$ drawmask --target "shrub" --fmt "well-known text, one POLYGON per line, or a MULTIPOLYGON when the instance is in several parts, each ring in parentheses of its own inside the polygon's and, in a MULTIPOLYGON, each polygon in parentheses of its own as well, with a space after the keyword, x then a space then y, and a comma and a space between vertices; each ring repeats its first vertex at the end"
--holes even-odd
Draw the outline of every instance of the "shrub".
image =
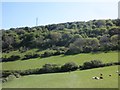
POLYGON ((55 55, 60 55, 65 53, 66 52, 62 51, 57 50, 54 54, 55 55))
POLYGON ((14 61, 20 59, 22 57, 19 55, 12 55, 8 58, 4 57, 6 58, 2 58, 2 62, 14 61))
POLYGON ((62 67, 61 65, 61 70, 64 71, 73 71, 78 69, 78 66, 73 62, 67 62, 69 63, 65 63, 62 67))
POLYGON ((92 47, 88 46, 85 47, 83 52, 86 53, 90 53, 92 51, 92 47))
POLYGON ((14 75, 16 78, 20 78, 22 76, 18 73, 14 73, 14 75))
POLYGON ((55 64, 47 64, 43 65, 42 69, 43 73, 47 73, 58 72, 60 71, 60 69, 59 65, 55 64))
POLYGON ((34 58, 40 57, 40 55, 36 53, 30 53, 26 54, 22 60, 24 60, 34 58))
POLYGON ((41 74, 39 73, 40 69, 38 68, 36 69, 30 69, 22 71, 19 72, 19 74, 23 76, 23 75, 27 75, 36 74, 41 74))
POLYGON ((47 52, 43 52, 45 53, 40 56, 42 57, 47 57, 55 55, 54 54, 54 52, 52 51, 45 51, 47 52))
POLYGON ((71 48, 66 51, 65 54, 66 55, 71 55, 78 54, 82 52, 80 48, 76 47, 73 47, 71 50, 71 48))
POLYGON ((9 58, 14 61, 15 60, 16 60, 20 59, 20 55, 13 55, 9 58))
POLYGON ((16 78, 15 75, 12 74, 8 76, 8 81, 10 81, 16 78))
POLYGON ((114 65, 120 65, 120 62, 114 62, 114 65))
POLYGON ((2 83, 4 83, 8 81, 7 78, 2 78, 2 83))
POLYGON ((91 60, 93 61, 86 62, 81 66, 79 67, 82 69, 87 69, 100 67, 102 64, 102 62, 98 60, 91 60))
POLYGON ((10 76, 8 75, 12 74, 12 71, 2 71, 2 77, 5 77, 3 78, 10 76))

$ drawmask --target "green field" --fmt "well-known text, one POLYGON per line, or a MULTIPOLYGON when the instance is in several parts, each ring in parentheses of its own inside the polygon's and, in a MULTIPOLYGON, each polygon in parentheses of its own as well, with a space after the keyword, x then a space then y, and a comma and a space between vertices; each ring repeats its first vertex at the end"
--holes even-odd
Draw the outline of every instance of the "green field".
POLYGON ((16 79, 15 79, 12 81, 8 81, 8 82, 3 84, 3 88, 117 88, 118 86, 118 74, 115 72, 118 70, 118 66, 111 66, 109 67, 99 68, 87 70, 79 71, 78 69, 78 71, 62 73, 47 74, 37 75, 24 76, 20 78, 16 79), (95 76, 99 76, 100 74, 101 72, 103 75, 103 80, 93 80, 92 77, 95 76), (112 74, 111 78, 110 76, 109 78, 109 74, 112 74))
POLYGON ((62 55, 57 56, 53 56, 45 58, 40 58, 25 60, 21 60, 10 62, 6 62, 0 63, 1 66, 2 64, 2 69, 5 70, 20 70, 31 69, 43 67, 41 66, 47 63, 61 64, 59 65, 64 64, 67 62, 71 62, 72 61, 79 65, 82 65, 84 62, 92 60, 100 60, 104 63, 109 62, 114 62, 118 61, 118 52, 114 51, 115 52, 102 53, 98 53, 94 54, 90 53, 84 54, 70 55, 66 56, 62 55))

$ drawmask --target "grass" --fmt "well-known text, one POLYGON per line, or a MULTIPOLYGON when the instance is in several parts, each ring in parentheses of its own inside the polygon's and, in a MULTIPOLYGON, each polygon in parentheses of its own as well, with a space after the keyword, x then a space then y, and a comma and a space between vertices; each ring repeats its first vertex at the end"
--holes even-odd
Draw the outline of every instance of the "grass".
POLYGON ((118 61, 118 52, 109 52, 107 53, 100 53, 94 54, 90 53, 84 54, 71 55, 65 56, 61 55, 57 56, 53 56, 46 58, 38 58, 26 60, 21 60, 10 62, 6 62, 0 63, 1 66, 2 64, 2 69, 5 70, 22 70, 31 69, 43 67, 41 66, 47 63, 51 63, 60 64, 60 65, 65 63, 68 62, 72 62, 72 61, 79 65, 82 65, 85 61, 96 60, 100 60, 104 63, 109 62, 114 62, 118 61))
POLYGON ((111 66, 109 67, 99 68, 87 70, 79 71, 70 72, 69 74, 69 72, 63 73, 46 74, 38 75, 32 75, 26 76, 16 79, 15 79, 12 81, 8 81, 8 82, 3 84, 3 88, 117 88, 118 86, 118 74, 115 72, 118 70, 118 66, 111 66), (99 76, 100 74, 101 72, 103 75, 103 80, 93 80, 92 77, 95 76, 99 76), (110 76, 109 78, 109 74, 112 74, 111 78, 110 76))

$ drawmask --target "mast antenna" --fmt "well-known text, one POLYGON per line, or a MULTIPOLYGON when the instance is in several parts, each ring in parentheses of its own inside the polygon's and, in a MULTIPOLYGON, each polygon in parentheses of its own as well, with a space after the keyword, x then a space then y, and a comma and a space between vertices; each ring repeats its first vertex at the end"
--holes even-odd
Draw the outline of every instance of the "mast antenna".
POLYGON ((38 26, 38 16, 36 19, 36 26, 38 26))

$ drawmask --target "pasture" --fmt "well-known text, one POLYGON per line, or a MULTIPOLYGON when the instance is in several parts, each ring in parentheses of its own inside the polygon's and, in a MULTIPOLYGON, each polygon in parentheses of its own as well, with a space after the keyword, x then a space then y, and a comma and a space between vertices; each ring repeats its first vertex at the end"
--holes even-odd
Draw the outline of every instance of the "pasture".
POLYGON ((43 66, 44 64, 49 63, 55 64, 59 64, 61 65, 66 63, 67 62, 74 62, 79 65, 82 65, 84 62, 94 60, 100 60, 104 63, 111 62, 117 62, 118 60, 118 52, 114 51, 114 53, 113 51, 106 53, 103 52, 99 53, 93 53, 95 54, 91 53, 86 53, 86 54, 84 53, 75 55, 71 55, 63 56, 65 55, 53 56, 45 58, 38 58, 25 60, 21 60, 9 62, 6 62, 0 63, 1 66, 2 64, 2 69, 5 70, 23 70, 30 69, 39 68, 43 66))
POLYGON ((3 88, 117 88, 118 86, 118 74, 115 72, 118 70, 118 66, 112 66, 108 67, 100 68, 85 70, 81 71, 78 70, 78 71, 62 73, 45 74, 38 75, 34 75, 24 76, 20 78, 15 79, 12 81, 8 81, 8 82, 3 84, 3 88), (103 75, 103 80, 95 80, 91 78, 94 76, 98 76, 99 78, 100 74, 101 72, 103 75), (110 78, 109 74, 113 75, 110 78))

